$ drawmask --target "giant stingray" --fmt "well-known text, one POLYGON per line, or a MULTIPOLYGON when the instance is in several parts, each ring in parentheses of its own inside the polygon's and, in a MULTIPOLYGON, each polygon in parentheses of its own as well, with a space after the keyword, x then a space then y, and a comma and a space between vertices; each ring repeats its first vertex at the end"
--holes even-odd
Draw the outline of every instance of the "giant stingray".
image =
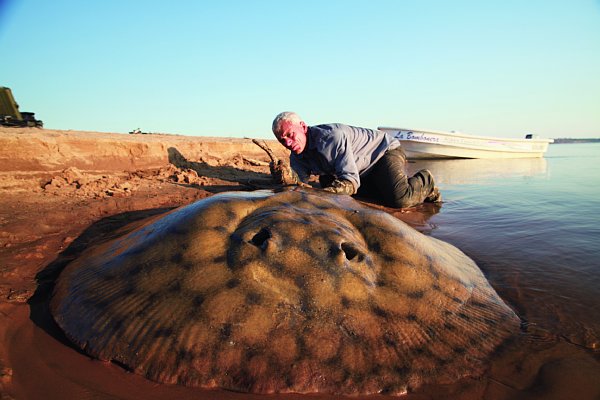
POLYGON ((289 392, 318 392, 348 394, 385 393, 400 394, 426 383, 450 383, 464 377, 481 375, 494 351, 518 330, 519 319, 494 291, 474 262, 454 246, 424 235, 386 213, 363 206, 349 197, 302 189, 279 192, 224 193, 197 202, 148 221, 119 238, 92 248, 65 268, 58 280, 51 302, 52 316, 72 341, 93 357, 114 361, 154 381, 208 388, 221 388, 258 393, 289 392))

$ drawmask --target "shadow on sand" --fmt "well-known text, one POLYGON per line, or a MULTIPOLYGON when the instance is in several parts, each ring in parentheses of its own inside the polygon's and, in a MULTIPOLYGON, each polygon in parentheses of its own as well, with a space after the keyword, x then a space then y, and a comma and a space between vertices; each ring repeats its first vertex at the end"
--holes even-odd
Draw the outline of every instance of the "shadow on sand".
POLYGON ((272 180, 270 174, 245 170, 228 165, 216 166, 212 166, 205 162, 188 161, 183 154, 174 147, 168 148, 168 159, 171 164, 180 169, 192 169, 200 176, 232 182, 231 186, 227 184, 202 186, 203 189, 213 193, 217 193, 230 190, 249 190, 269 188, 269 189, 279 187, 272 180))

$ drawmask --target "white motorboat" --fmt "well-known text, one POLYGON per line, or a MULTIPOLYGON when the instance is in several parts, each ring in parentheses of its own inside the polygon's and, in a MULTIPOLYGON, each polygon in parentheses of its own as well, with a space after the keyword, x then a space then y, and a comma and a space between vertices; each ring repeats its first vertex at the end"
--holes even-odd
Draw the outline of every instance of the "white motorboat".
POLYGON ((542 157, 554 139, 547 139, 535 138, 531 135, 526 135, 525 139, 489 137, 469 135, 457 132, 448 132, 428 130, 422 130, 388 127, 379 127, 380 130, 392 133, 401 143, 408 159, 470 158, 519 158, 542 157))

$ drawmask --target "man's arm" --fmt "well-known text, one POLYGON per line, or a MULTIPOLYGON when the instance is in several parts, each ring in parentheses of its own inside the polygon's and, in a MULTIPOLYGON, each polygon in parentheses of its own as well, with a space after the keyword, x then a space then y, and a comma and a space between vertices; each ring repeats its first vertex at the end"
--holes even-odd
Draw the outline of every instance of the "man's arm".
POLYGON ((297 177, 299 182, 308 183, 311 173, 310 172, 310 166, 306 165, 305 160, 303 160, 298 157, 294 156, 294 154, 290 154, 290 162, 291 168, 293 173, 295 173, 297 177))
POLYGON ((353 184, 349 180, 339 179, 334 179, 331 184, 323 189, 325 191, 331 192, 331 193, 351 195, 355 194, 356 190, 353 184))
POLYGON ((330 162, 335 172, 335 180, 323 190, 335 193, 351 195, 355 194, 360 184, 359 172, 354 158, 354 154, 347 135, 342 130, 334 130, 328 139, 323 149, 323 154, 330 162))

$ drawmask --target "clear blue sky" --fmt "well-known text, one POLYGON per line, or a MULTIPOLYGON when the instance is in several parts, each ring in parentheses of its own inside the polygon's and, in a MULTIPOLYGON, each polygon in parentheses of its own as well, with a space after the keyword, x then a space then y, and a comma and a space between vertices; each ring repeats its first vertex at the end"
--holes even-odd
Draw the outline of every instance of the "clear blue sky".
POLYGON ((0 0, 0 86, 10 86, 23 111, 34 111, 47 128, 123 132, 139 127, 145 131, 207 136, 270 137, 271 120, 279 111, 296 110, 309 124, 340 122, 372 128, 382 125, 462 131, 470 134, 517 137, 529 132, 544 137, 600 137, 600 0, 421 1, 417 0, 311 1, 254 1, 30 0, 0 0))

